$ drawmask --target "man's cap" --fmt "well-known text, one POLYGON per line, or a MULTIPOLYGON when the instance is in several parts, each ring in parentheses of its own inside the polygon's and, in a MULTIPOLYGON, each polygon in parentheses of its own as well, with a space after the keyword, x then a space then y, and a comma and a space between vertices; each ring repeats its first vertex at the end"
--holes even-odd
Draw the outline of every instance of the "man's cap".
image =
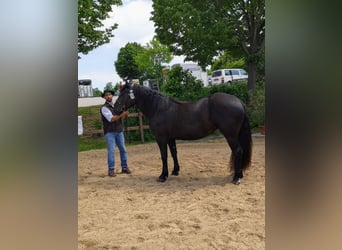
POLYGON ((105 90, 102 95, 102 97, 103 99, 106 93, 112 93, 110 94, 114 95, 114 92, 110 90, 105 90))

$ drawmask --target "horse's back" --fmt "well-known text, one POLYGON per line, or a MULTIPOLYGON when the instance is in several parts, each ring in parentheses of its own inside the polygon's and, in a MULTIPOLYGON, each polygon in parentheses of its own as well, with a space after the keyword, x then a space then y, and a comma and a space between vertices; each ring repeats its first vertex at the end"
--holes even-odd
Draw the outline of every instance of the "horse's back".
POLYGON ((219 128, 223 126, 233 126, 238 127, 241 125, 245 115, 245 110, 243 104, 240 99, 232 95, 224 93, 215 93, 209 97, 209 102, 210 116, 212 120, 219 128))
POLYGON ((182 139, 197 139, 202 138, 213 132, 216 128, 212 123, 210 119, 209 104, 209 99, 206 97, 199 100, 191 102, 181 103, 178 107, 178 114, 181 118, 181 121, 179 125, 181 125, 180 132, 182 139))
POLYGON ((226 93, 222 93, 218 92, 220 93, 214 93, 214 94, 210 96, 210 103, 216 105, 221 105, 227 107, 234 107, 240 109, 242 108, 243 110, 243 105, 240 99, 235 96, 226 93))
POLYGON ((206 136, 216 129, 216 128, 212 123, 210 119, 209 104, 208 98, 203 98, 197 101, 189 102, 170 102, 167 109, 157 115, 150 120, 150 126, 153 131, 161 136, 165 136, 176 139, 183 139, 190 140, 202 138, 206 136))

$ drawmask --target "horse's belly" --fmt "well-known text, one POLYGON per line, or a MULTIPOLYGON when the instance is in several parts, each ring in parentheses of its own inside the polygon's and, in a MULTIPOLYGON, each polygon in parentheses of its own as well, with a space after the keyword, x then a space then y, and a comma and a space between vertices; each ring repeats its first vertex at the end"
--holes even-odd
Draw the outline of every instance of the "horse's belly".
POLYGON ((215 128, 211 126, 209 127, 197 127, 192 125, 190 126, 184 126, 174 130, 169 134, 173 134, 175 139, 190 140, 194 140, 202 138, 208 135, 214 131, 216 129, 215 128))

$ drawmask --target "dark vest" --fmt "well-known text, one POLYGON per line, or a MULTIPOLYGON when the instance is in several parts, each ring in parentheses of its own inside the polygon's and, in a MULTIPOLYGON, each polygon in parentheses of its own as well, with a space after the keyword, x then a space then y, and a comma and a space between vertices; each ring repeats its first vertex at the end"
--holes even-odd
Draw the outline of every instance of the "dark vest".
POLYGON ((106 134, 108 132, 122 132, 122 124, 121 119, 118 120, 114 122, 109 122, 103 115, 101 111, 102 107, 107 107, 111 112, 114 116, 114 109, 111 104, 110 104, 107 102, 101 107, 100 112, 102 118, 103 124, 104 134, 106 134))

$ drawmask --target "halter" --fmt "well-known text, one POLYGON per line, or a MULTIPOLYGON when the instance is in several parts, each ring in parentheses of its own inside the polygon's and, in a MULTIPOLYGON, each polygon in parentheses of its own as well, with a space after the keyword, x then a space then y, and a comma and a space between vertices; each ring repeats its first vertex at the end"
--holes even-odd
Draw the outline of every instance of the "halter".
POLYGON ((129 95, 130 99, 135 99, 135 96, 132 89, 129 90, 129 95))
POLYGON ((135 99, 135 96, 133 91, 133 87, 134 86, 130 85, 129 94, 130 99, 135 99))

